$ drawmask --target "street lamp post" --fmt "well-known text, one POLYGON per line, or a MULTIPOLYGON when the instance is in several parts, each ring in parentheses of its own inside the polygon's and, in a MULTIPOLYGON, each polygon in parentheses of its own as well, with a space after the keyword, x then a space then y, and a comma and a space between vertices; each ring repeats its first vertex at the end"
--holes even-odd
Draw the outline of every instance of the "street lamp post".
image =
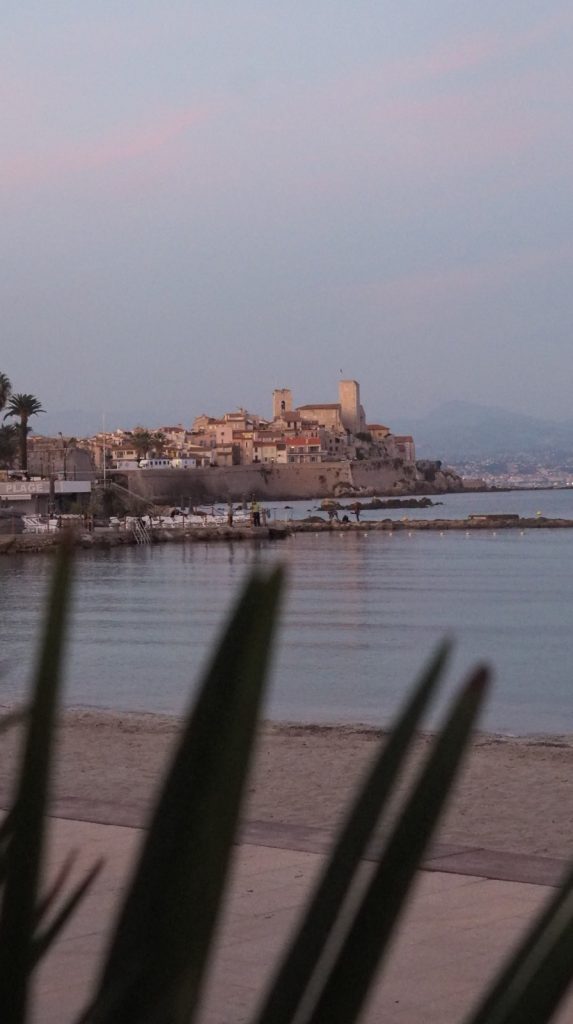
POLYGON ((60 436, 62 440, 63 452, 63 478, 65 482, 67 479, 67 457, 68 443, 64 440, 62 432, 59 432, 59 436, 60 436))
POLYGON ((106 449, 106 432, 105 413, 102 413, 102 440, 103 482, 103 486, 105 490, 107 483, 107 473, 106 460, 107 456, 106 449))

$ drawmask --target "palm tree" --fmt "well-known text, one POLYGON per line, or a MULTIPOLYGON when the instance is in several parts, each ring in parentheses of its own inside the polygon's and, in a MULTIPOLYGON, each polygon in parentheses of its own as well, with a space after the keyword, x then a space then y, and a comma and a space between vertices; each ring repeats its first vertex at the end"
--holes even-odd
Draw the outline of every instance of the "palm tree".
POLYGON ((18 428, 14 425, 4 425, 0 427, 0 467, 7 468, 11 467, 18 448, 18 428))
POLYGON ((167 443, 166 438, 162 431, 157 431, 151 434, 151 440, 154 457, 161 457, 164 453, 167 443))
POLYGON ((19 418, 18 431, 19 435, 20 455, 20 467, 25 473, 27 470, 27 438, 29 430, 28 423, 29 418, 44 411, 39 400, 34 395, 28 394, 11 394, 7 406, 8 411, 5 413, 4 419, 15 416, 19 418))
POLYGON ((136 428, 131 437, 131 443, 137 454, 138 458, 156 458, 161 457, 164 452, 166 445, 166 440, 165 436, 161 431, 151 432, 143 428, 136 428))
POLYGON ((12 388, 10 380, 5 373, 0 372, 0 410, 2 410, 6 405, 11 394, 12 388))
POLYGON ((131 439, 131 444, 133 448, 136 451, 138 459, 147 458, 153 443, 152 435, 149 431, 142 428, 138 428, 133 433, 131 439))

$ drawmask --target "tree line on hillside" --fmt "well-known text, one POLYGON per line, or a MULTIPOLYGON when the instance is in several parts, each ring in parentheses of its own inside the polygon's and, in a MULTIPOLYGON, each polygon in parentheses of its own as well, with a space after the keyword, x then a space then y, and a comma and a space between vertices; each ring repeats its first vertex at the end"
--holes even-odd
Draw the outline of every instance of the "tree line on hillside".
POLYGON ((28 434, 30 430, 29 423, 30 418, 44 411, 38 398, 31 394, 14 392, 9 377, 4 373, 0 371, 0 413, 5 410, 0 431, 0 467, 12 466, 17 453, 19 454, 19 467, 23 472, 27 472, 28 460, 28 434), (6 424, 5 420, 11 418, 17 418, 18 423, 6 424))

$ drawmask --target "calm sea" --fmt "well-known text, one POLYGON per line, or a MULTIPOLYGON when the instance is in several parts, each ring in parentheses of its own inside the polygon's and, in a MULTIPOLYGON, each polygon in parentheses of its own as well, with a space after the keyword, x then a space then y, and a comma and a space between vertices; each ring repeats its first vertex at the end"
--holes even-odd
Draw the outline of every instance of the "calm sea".
MULTIPOLYGON (((495 686, 482 727, 505 733, 573 733, 573 530, 541 530, 526 532, 434 533, 298 535, 283 542, 170 545, 79 554, 66 676, 67 704, 176 713, 185 707, 215 637, 246 574, 256 561, 267 566, 280 560, 287 565, 289 582, 266 713, 275 720, 387 723, 426 658, 445 633, 457 643, 447 681, 450 688, 478 658, 488 660, 495 669, 495 686)), ((0 703, 22 696, 30 676, 51 560, 41 556, 6 556, 0 559, 0 703)), ((516 512, 573 518, 573 491, 446 496, 433 514, 456 517, 472 512, 516 512)), ((298 515, 318 503, 289 503, 298 515)))

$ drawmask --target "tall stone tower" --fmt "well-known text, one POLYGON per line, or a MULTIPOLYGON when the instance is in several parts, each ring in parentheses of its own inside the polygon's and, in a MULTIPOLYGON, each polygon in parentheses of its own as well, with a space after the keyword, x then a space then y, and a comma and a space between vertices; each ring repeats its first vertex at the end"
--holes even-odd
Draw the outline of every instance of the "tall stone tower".
POLYGON ((354 380, 339 380, 339 401, 341 408, 341 419, 344 427, 353 434, 360 432, 363 428, 364 413, 360 404, 360 387, 358 382, 354 380))
POLYGON ((273 419, 280 419, 283 413, 292 411, 292 394, 291 389, 284 388, 282 389, 275 389, 273 392, 273 419))

